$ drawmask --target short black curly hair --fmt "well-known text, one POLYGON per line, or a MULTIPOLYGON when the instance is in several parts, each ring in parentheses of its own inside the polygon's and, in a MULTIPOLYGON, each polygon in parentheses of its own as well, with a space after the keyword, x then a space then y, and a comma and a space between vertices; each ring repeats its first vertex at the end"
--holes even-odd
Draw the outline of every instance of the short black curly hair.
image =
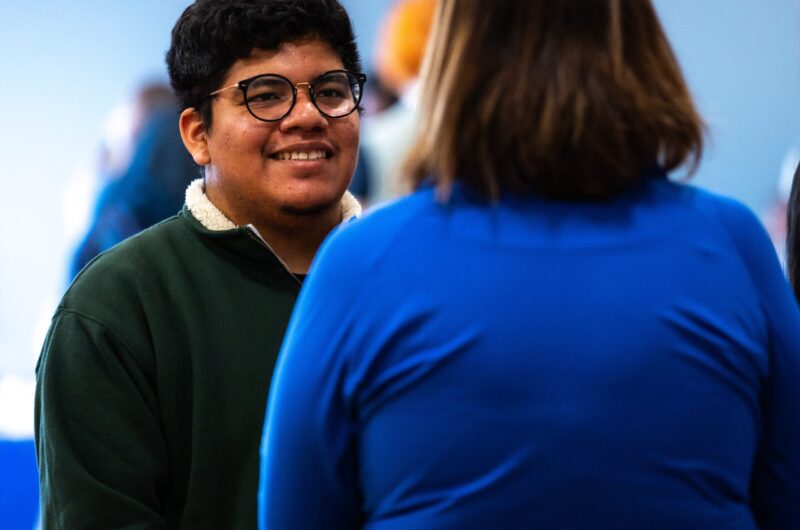
POLYGON ((166 55, 166 61, 171 84, 182 108, 197 108, 207 129, 212 125, 211 109, 206 96, 220 87, 234 61, 250 56, 253 49, 276 50, 283 44, 309 38, 317 38, 328 44, 340 58, 345 68, 355 72, 361 72, 360 59, 349 17, 343 6, 336 0, 197 0, 184 11, 173 28, 171 45, 166 55))

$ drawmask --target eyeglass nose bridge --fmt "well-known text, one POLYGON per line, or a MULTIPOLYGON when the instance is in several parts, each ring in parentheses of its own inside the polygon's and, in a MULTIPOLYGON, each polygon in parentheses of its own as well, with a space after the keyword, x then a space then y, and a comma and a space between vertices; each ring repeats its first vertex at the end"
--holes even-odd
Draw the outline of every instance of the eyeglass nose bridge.
POLYGON ((297 94, 300 88, 304 87, 308 89, 309 95, 312 102, 316 107, 316 103, 314 97, 313 82, 300 82, 295 84, 293 88, 295 99, 297 99, 297 94))
POLYGON ((293 87, 293 99, 292 104, 289 110, 286 115, 290 114, 293 111, 298 99, 298 92, 301 87, 307 88, 309 93, 309 98, 311 102, 315 109, 324 115, 317 105, 314 93, 313 84, 312 82, 298 82, 293 87))

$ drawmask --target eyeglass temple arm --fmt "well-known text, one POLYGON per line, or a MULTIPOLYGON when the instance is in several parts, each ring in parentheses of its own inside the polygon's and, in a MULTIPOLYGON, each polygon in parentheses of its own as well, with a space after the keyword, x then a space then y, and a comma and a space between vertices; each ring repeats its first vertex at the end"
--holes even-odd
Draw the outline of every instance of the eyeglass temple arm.
POLYGON ((235 88, 239 88, 239 84, 238 83, 236 84, 221 88, 208 94, 207 98, 218 94, 224 91, 235 88))

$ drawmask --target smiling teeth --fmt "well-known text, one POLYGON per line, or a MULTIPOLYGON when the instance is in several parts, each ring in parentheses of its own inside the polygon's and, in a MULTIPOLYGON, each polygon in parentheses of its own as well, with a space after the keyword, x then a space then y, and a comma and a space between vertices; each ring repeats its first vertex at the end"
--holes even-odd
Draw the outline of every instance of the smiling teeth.
POLYGON ((324 151, 311 151, 309 152, 282 152, 275 155, 275 158, 282 160, 315 160, 327 158, 327 153, 324 151))

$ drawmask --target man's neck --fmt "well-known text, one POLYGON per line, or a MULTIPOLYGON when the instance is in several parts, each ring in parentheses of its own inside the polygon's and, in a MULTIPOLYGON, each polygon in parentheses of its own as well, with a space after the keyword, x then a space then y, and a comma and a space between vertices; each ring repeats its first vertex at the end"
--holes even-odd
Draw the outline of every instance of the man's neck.
POLYGON ((304 212, 277 211, 261 212, 257 215, 237 214, 214 188, 209 188, 206 181, 203 186, 203 192, 206 198, 220 214, 234 225, 239 226, 250 224, 255 227, 259 234, 293 274, 306 274, 319 246, 330 231, 342 221, 343 209, 342 199, 326 208, 314 213, 304 212))
POLYGON ((280 222, 273 220, 268 223, 252 223, 262 237, 293 274, 307 274, 313 259, 321 243, 334 227, 341 222, 341 210, 337 208, 317 215, 311 216, 294 217, 280 222))

